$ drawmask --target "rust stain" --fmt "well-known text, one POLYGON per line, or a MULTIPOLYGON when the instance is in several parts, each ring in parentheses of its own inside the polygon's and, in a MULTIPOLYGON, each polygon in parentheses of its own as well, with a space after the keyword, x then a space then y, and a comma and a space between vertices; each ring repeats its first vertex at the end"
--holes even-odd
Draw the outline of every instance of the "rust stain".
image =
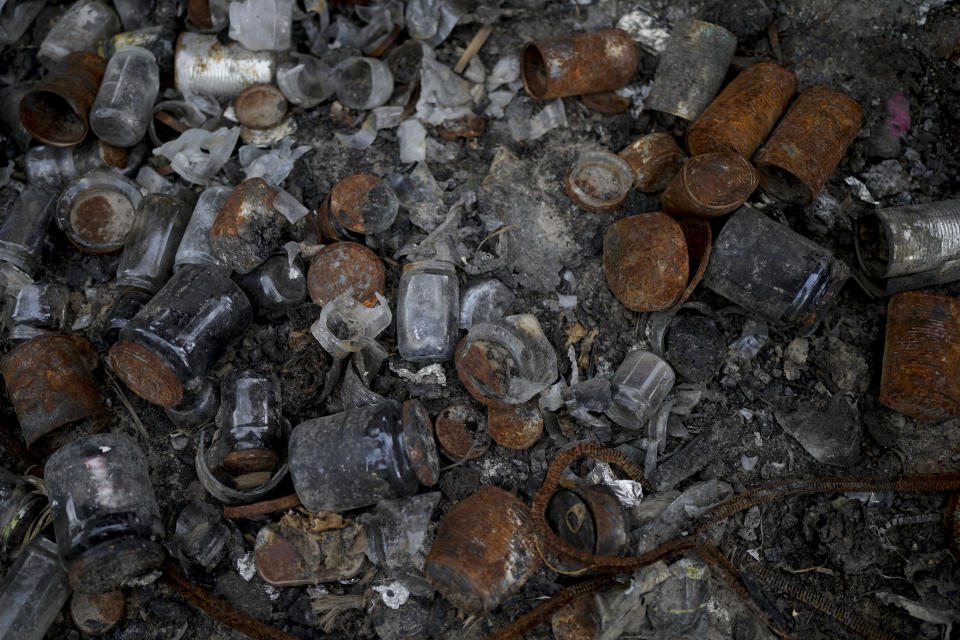
POLYGON ((447 407, 438 415, 434 423, 436 436, 442 450, 449 456, 455 460, 470 460, 478 458, 486 452, 489 444, 489 438, 485 431, 486 427, 484 418, 471 406, 464 404, 458 404, 447 407))
POLYGON ((455 352, 455 364, 460 380, 471 396, 487 406, 502 407, 510 406, 500 401, 507 393, 512 371, 517 371, 517 364, 507 350, 502 346, 483 340, 468 342, 466 335, 458 345, 455 352))

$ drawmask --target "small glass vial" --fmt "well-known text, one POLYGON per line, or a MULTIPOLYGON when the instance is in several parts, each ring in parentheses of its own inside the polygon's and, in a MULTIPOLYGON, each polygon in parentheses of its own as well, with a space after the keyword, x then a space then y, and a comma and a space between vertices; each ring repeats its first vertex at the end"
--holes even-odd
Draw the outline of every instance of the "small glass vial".
POLYGON ((109 60, 89 118, 91 128, 98 138, 109 144, 120 147, 130 147, 142 140, 152 117, 153 109, 159 90, 159 69, 154 54, 141 47, 132 46, 120 48, 109 60))
POLYGON ((263 471, 271 471, 279 465, 282 456, 278 451, 282 438, 282 407, 279 381, 273 376, 252 369, 231 372, 224 379, 221 386, 221 404, 216 420, 227 450, 222 459, 223 467, 232 473, 243 473, 263 471))
POLYGON ((650 352, 641 350, 636 350, 629 353, 611 378, 613 404, 604 412, 617 424, 632 429, 642 429, 659 407, 674 385, 675 379, 674 371, 666 361, 650 352))
POLYGON ((181 239, 175 256, 174 265, 176 271, 185 264, 208 265, 226 269, 226 265, 212 252, 210 244, 210 230, 219 212, 232 190, 230 186, 213 186, 205 189, 200 195, 181 239))
POLYGON ((17 558, 0 584, 0 637, 21 640, 42 640, 56 619, 71 593, 71 587, 58 559, 56 544, 45 537, 37 537, 29 544, 17 558))
POLYGON ((36 492, 24 481, 6 469, 0 468, 0 548, 6 551, 17 549, 24 539, 25 534, 36 522, 46 504, 46 500, 40 493, 36 492))
POLYGON ((382 403, 304 422, 294 429, 289 442, 290 471, 295 490, 303 505, 310 511, 343 511, 375 504, 384 499, 413 495, 421 482, 432 484, 438 473, 438 459, 435 445, 428 421, 402 418, 402 408, 400 402, 389 400, 382 403))
POLYGON ((160 289, 172 273, 174 258, 191 212, 182 200, 166 194, 152 193, 143 198, 139 203, 132 228, 118 265, 116 281, 119 286, 137 288, 153 293, 160 289))
POLYGON ((121 20, 123 27, 126 31, 134 31, 148 26, 150 18, 150 11, 153 5, 153 0, 113 0, 113 4, 121 20))
POLYGON ((388 66, 382 61, 367 57, 350 57, 339 63, 335 69, 338 100, 349 108, 359 110, 368 110, 386 104, 393 92, 393 76, 388 66))
POLYGON ((46 66, 73 52, 95 52, 97 44, 109 38, 121 30, 121 23, 115 11, 106 3, 101 0, 77 0, 59 16, 39 46, 38 57, 46 66))
POLYGON ((28 185, 20 194, 12 209, 0 227, 0 259, 13 265, 29 275, 34 275, 39 268, 43 253, 53 244, 48 232, 56 211, 56 191, 28 185))
POLYGON ((129 583, 160 566, 165 555, 160 543, 164 531, 145 456, 132 438, 121 434, 105 433, 78 439, 58 450, 47 461, 44 472, 48 490, 61 563, 68 570, 71 587, 86 593, 104 593, 129 583))
POLYGON ((177 272, 120 332, 120 341, 110 349, 109 358, 113 370, 130 389, 151 403, 166 407, 180 404, 184 395, 184 383, 207 374, 216 362, 243 334, 252 322, 252 310, 249 301, 238 286, 220 269, 208 266, 188 265, 177 272))
POLYGON ((397 315, 397 344, 400 355, 406 360, 413 362, 444 362, 451 358, 457 343, 459 318, 459 283, 453 264, 445 261, 415 262, 405 266, 400 279, 397 315))
POLYGON ((175 406, 164 407, 164 411, 170 421, 179 428, 195 428, 213 421, 218 411, 220 404, 220 397, 217 385, 208 378, 197 378, 184 384, 184 393, 180 403, 175 406))

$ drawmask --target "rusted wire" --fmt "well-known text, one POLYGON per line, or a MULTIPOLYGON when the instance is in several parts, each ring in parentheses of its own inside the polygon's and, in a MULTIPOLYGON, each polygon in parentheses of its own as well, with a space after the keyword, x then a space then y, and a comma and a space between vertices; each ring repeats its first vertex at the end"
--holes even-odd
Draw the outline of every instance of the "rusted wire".
POLYGON ((295 493, 290 495, 246 505, 234 506, 227 505, 223 508, 225 516, 229 518, 248 518, 293 508, 301 504, 299 498, 295 493))
MULTIPOLYGON (((630 571, 695 550, 744 601, 754 614, 780 636, 789 637, 757 603, 744 585, 742 572, 722 554, 706 533, 708 526, 753 506, 795 495, 816 493, 954 491, 947 512, 947 525, 951 530, 953 542, 960 540, 960 473, 902 475, 891 478, 821 478, 785 482, 759 487, 732 497, 709 510, 702 516, 693 536, 670 540, 647 552, 636 556, 618 557, 599 556, 580 550, 559 538, 550 528, 545 516, 548 502, 559 487, 563 471, 579 458, 587 456, 618 466, 628 477, 641 483, 646 492, 650 490, 640 467, 622 452, 590 443, 581 443, 557 454, 531 504, 532 526, 538 539, 538 549, 545 562, 572 560, 592 571, 604 574, 569 587, 506 627, 488 636, 484 640, 514 640, 548 619, 551 614, 579 595, 602 590, 616 584, 611 575, 630 571)), ((893 636, 871 624, 825 595, 796 585, 756 564, 751 570, 757 577, 794 598, 834 618, 846 627, 870 640, 892 640, 893 636)))
POLYGON ((955 493, 950 496, 945 517, 950 546, 956 558, 960 559, 960 493, 955 493))
POLYGON ((192 604, 223 624, 255 640, 298 640, 295 636, 283 632, 273 627, 260 622, 234 609, 199 586, 190 581, 172 566, 168 561, 161 567, 164 574, 164 581, 192 604))

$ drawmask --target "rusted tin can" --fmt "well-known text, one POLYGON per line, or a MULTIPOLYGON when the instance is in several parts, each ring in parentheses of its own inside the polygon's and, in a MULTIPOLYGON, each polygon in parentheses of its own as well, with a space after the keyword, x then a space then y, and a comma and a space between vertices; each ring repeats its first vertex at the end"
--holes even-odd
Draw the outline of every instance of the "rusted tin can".
POLYGON ((226 265, 241 274, 249 273, 269 258, 280 247, 283 234, 289 225, 287 220, 274 209, 273 203, 277 193, 263 178, 251 178, 237 185, 226 199, 210 229, 210 244, 213 254, 226 265))
POLYGON ((855 245, 858 261, 865 272, 872 277, 892 279, 887 283, 887 292, 902 290, 960 279, 960 199, 883 209, 867 213, 856 221, 855 245))
POLYGON ((637 67, 638 55, 634 42, 627 32, 619 29, 605 29, 597 31, 525 43, 521 53, 521 76, 527 94, 534 100, 541 100, 607 91, 621 87, 631 80, 637 67))
POLYGON ((244 89, 234 101, 234 109, 237 120, 240 124, 248 128, 262 130, 269 129, 279 124, 287 114, 288 104, 282 92, 275 86, 268 84, 253 84, 244 89))
POLYGON ((76 52, 67 55, 57 63, 51 71, 22 97, 20 104, 20 118, 25 129, 36 139, 51 146, 72 146, 81 143, 89 131, 88 115, 95 99, 106 68, 106 61, 101 57, 90 53, 76 52))
POLYGON ((703 282, 711 290, 778 326, 797 329, 800 335, 808 335, 815 330, 849 276, 848 267, 824 248, 748 206, 742 206, 728 221, 716 239, 703 282))
POLYGON ((888 307, 879 401, 895 411, 921 420, 932 421, 944 420, 960 414, 960 299, 922 292, 903 292, 890 297, 888 307))
POLYGON ((235 371, 228 374, 222 382, 220 407, 217 417, 217 424, 226 443, 227 452, 222 461, 224 468, 235 473, 271 471, 279 465, 282 457, 278 451, 282 440, 282 413, 279 381, 273 376, 255 370, 235 371))
POLYGON ((665 133, 651 133, 635 140, 618 154, 633 170, 635 188, 646 193, 655 193, 665 189, 686 159, 686 155, 679 147, 672 135, 665 133))
POLYGON ((686 133, 686 146, 691 155, 696 155, 724 151, 734 151, 749 159, 765 140, 796 93, 797 81, 795 75, 774 63, 758 63, 745 68, 710 104, 686 133))
POLYGON ((722 84, 736 48, 737 40, 733 34, 718 25, 693 19, 687 19, 677 24, 662 54, 644 109, 668 114, 690 121, 696 120, 711 102, 722 84))
POLYGON ((99 255, 116 253, 122 250, 136 219, 136 213, 142 197, 139 187, 131 180, 113 171, 106 169, 97 169, 69 183, 60 194, 57 204, 57 223, 72 243, 86 253, 99 255))
POLYGON ((9 395, 20 424, 24 439, 28 446, 59 427, 89 418, 98 423, 105 421, 107 409, 91 375, 99 360, 87 339, 75 334, 67 335, 46 334, 34 338, 8 352, 0 364, 9 395))
POLYGON ((602 255, 605 275, 612 292, 627 307, 635 311, 654 311, 668 308, 681 296, 689 281, 689 257, 683 231, 679 224, 669 216, 660 212, 651 212, 620 219, 613 223, 604 235, 602 255))
POLYGON ((442 521, 425 563, 424 573, 433 586, 448 600, 464 613, 474 615, 491 610, 520 589, 536 570, 540 563, 529 508, 514 495, 500 488, 484 485, 469 497, 456 504, 442 521))
POLYGON ((782 201, 793 204, 807 204, 816 197, 844 155, 863 123, 862 109, 856 101, 841 92, 826 86, 815 85, 803 90, 792 103, 780 122, 754 159, 760 175, 760 185, 763 190, 782 201))
POLYGON ((328 218, 337 237, 349 238, 351 234, 372 234, 384 231, 392 225, 398 211, 399 201, 392 188, 378 177, 370 174, 355 174, 339 181, 329 194, 328 218))
POLYGON ((187 264, 175 273, 152 299, 134 316, 120 332, 120 341, 109 350, 109 361, 113 370, 125 385, 149 402, 162 406, 176 406, 184 396, 184 383, 207 374, 216 362, 248 328, 252 321, 251 305, 241 289, 218 267, 187 264))
POLYGON ((708 218, 723 216, 735 210, 747 200, 757 187, 758 175, 753 165, 739 153, 732 151, 723 151, 693 156, 685 162, 661 196, 664 212, 673 215, 692 215, 708 218))
POLYGON ((413 495, 421 483, 436 479, 439 465, 435 444, 427 422, 415 418, 418 413, 409 411, 405 417, 400 403, 393 399, 377 404, 303 422, 296 427, 290 437, 288 459, 294 488, 304 507, 311 511, 342 511, 372 505, 383 499, 413 495))
POLYGON ((44 470, 61 563, 68 572, 71 586, 86 593, 104 593, 129 584, 160 566, 165 556, 161 542, 164 530, 151 481, 146 458, 134 439, 122 434, 106 433, 79 439, 60 449, 48 459, 44 470))
MULTIPOLYGON (((629 548, 629 517, 615 496, 605 486, 576 486, 556 491, 547 506, 546 518, 554 532, 564 541, 585 552, 602 556, 625 556, 629 548)), ((577 571, 586 568, 578 563, 564 559, 559 566, 567 571, 577 571)))
POLYGON ((272 83, 274 74, 275 55, 268 51, 253 52, 234 42, 226 45, 221 44, 216 35, 183 32, 177 40, 174 65, 174 84, 181 93, 206 93, 218 98, 235 98, 248 86, 260 83, 272 83))
POLYGON ((566 174, 565 185, 568 196, 579 207, 589 212, 602 213, 613 211, 621 207, 634 181, 634 173, 630 165, 617 155, 603 151, 587 151, 579 155, 577 160, 566 174))
POLYGON ((365 246, 354 242, 337 242, 326 246, 316 254, 308 270, 307 283, 310 296, 314 303, 323 306, 343 293, 348 292, 359 302, 369 307, 374 307, 377 303, 376 293, 385 293, 385 269, 382 261, 372 250, 365 246))

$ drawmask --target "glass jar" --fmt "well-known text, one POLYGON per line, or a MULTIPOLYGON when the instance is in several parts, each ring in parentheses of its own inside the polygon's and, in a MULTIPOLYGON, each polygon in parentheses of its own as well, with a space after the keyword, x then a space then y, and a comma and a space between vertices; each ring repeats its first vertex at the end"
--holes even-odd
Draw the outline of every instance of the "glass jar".
POLYGON ((217 423, 227 450, 222 460, 223 467, 232 473, 271 471, 281 462, 281 455, 278 451, 282 438, 282 413, 279 381, 273 376, 251 369, 242 371, 232 371, 222 380, 220 409, 217 415, 217 423))
POLYGON ((153 113, 153 107, 159 91, 159 69, 154 54, 140 46, 121 47, 108 61, 102 82, 90 113, 90 127, 100 140, 119 147, 131 147, 144 138, 153 113))
POLYGON ((61 562, 68 572, 71 586, 86 593, 104 593, 129 583, 158 567, 163 562, 164 552, 160 544, 164 530, 144 454, 133 439, 123 434, 104 433, 75 440, 54 453, 48 460, 44 470, 61 562))
POLYGON ((175 257, 173 269, 177 270, 185 264, 209 265, 227 268, 224 263, 213 253, 210 244, 210 230, 219 212, 232 190, 230 186, 212 186, 205 189, 200 195, 181 239, 175 257))
POLYGON ((406 360, 413 362, 442 362, 451 359, 457 343, 459 318, 459 283, 453 264, 445 261, 415 262, 405 266, 400 279, 397 315, 397 344, 400 355, 406 360))
POLYGON ((9 569, 0 588, 0 637, 21 640, 42 640, 60 613, 71 592, 67 577, 59 563, 56 545, 46 537, 38 537, 27 546, 9 569))
POLYGON ((43 252, 52 245, 52 240, 49 236, 48 231, 56 210, 56 191, 48 190, 34 186, 28 186, 20 194, 12 209, 0 227, 0 260, 6 261, 28 274, 33 275, 39 268, 43 252))
POLYGON ((189 207, 182 200, 166 194, 152 193, 141 199, 134 217, 134 224, 120 259, 117 271, 116 281, 119 286, 138 288, 154 294, 171 276, 175 255, 190 215, 189 207))

